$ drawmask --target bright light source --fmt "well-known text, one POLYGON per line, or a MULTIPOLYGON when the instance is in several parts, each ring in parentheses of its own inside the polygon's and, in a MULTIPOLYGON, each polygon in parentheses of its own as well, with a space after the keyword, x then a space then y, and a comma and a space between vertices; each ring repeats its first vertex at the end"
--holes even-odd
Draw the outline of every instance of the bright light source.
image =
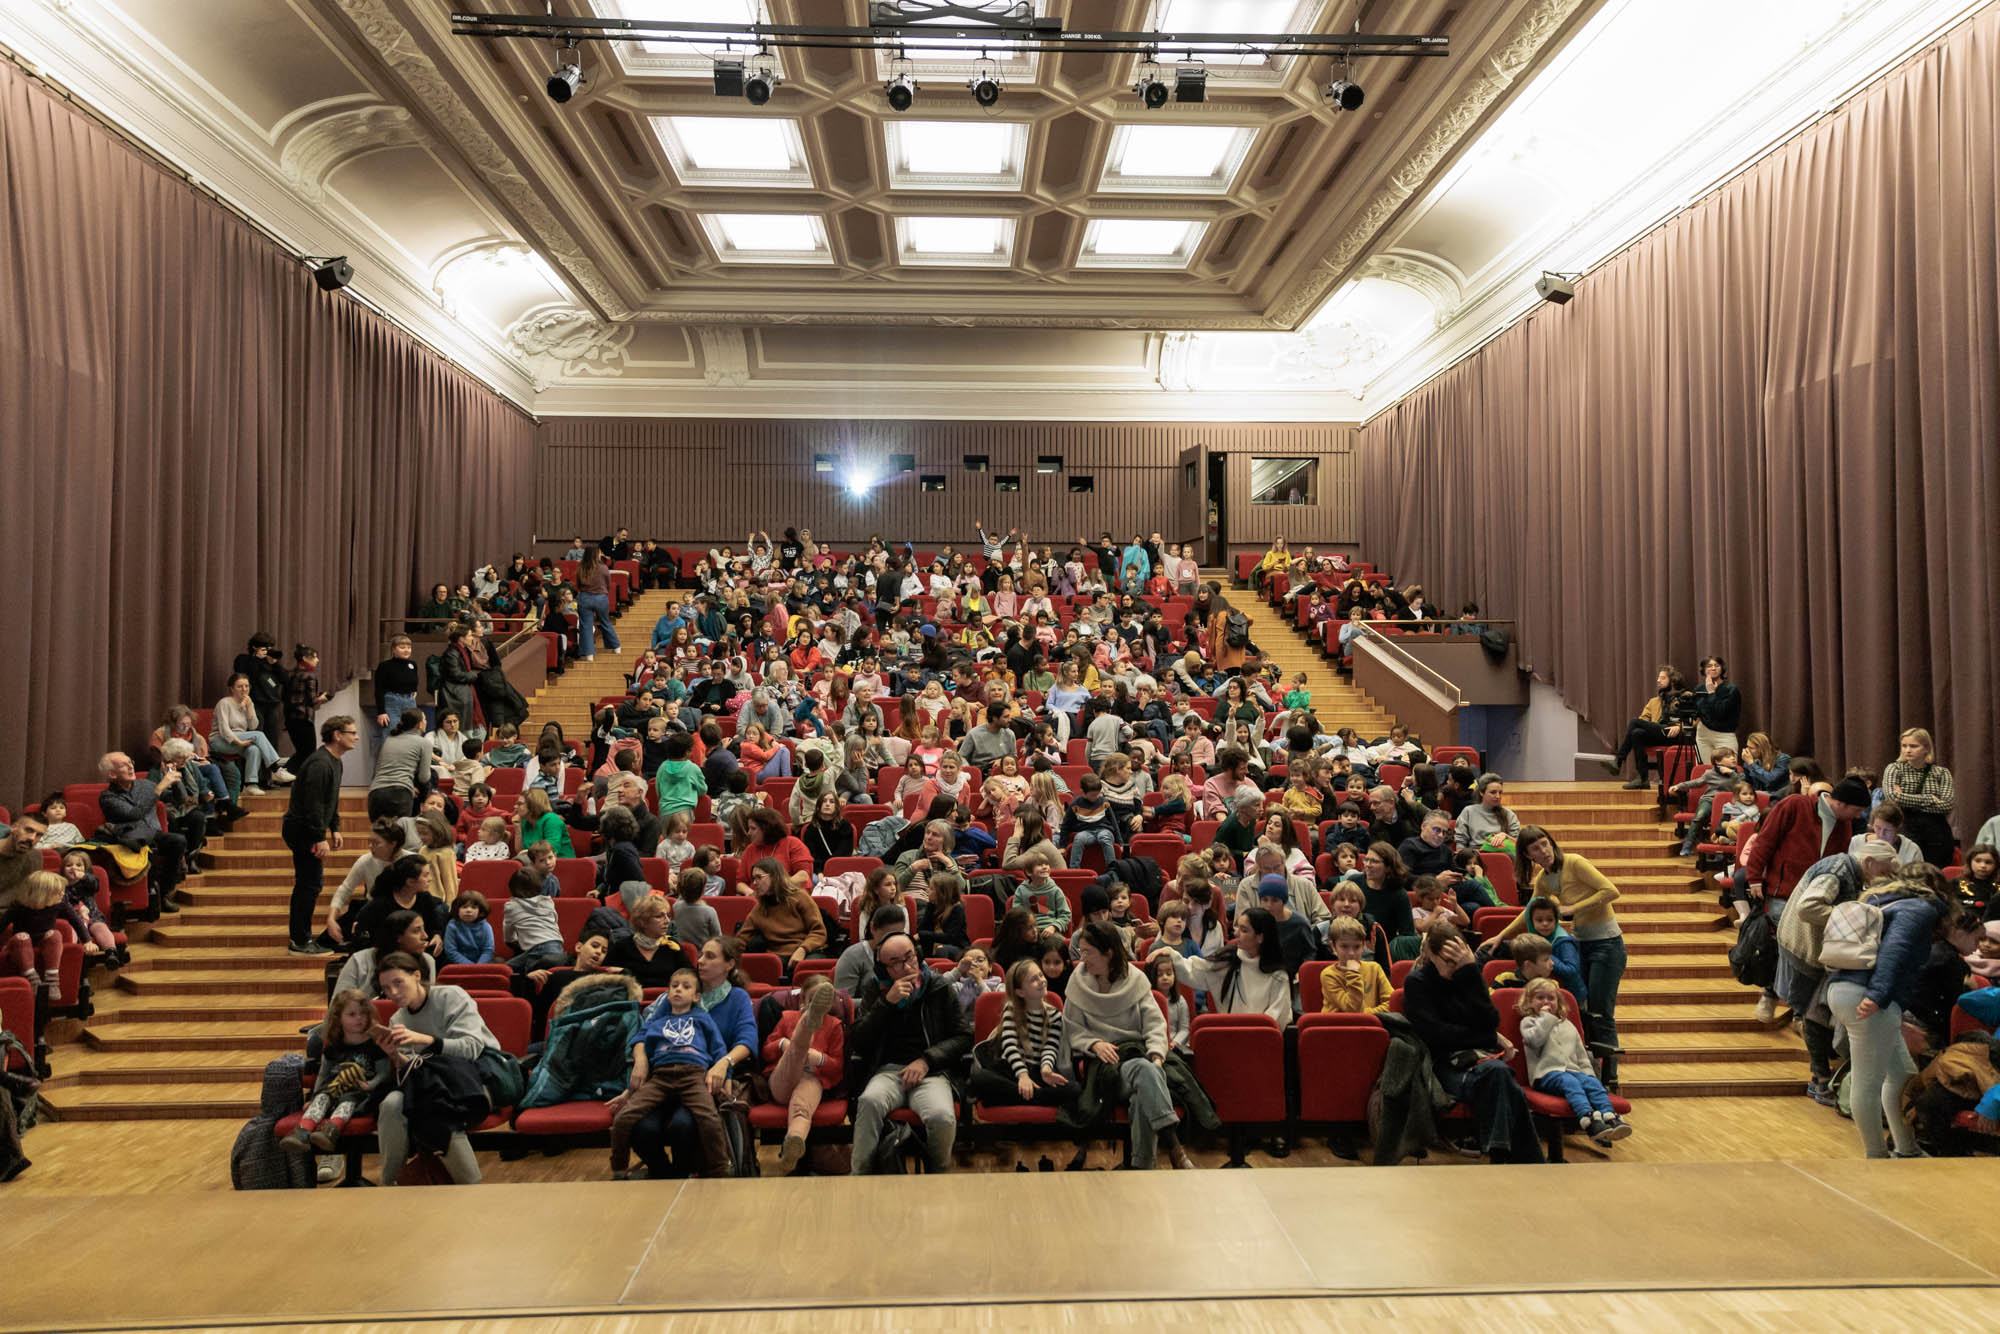
POLYGON ((857 471, 849 476, 846 483, 847 489, 851 495, 858 498, 866 495, 874 483, 874 478, 865 471, 857 471))
POLYGON ((1000 218, 914 217, 906 220, 910 250, 922 253, 965 255, 994 254, 999 249, 1003 228, 1000 218))
POLYGON ((1120 147, 1114 156, 1112 170, 1120 177, 1206 178, 1218 174, 1226 161, 1253 132, 1237 127, 1170 125, 1130 125, 1123 128, 1120 147))
POLYGON ((920 175, 961 174, 1002 174, 1016 158, 1014 145, 1022 127, 1010 122, 984 121, 900 121, 890 123, 890 132, 904 171, 920 175))
POLYGON ((1091 253, 1103 255, 1166 256, 1178 252, 1187 240, 1193 224, 1185 220, 1100 219, 1092 222, 1089 229, 1092 234, 1086 247, 1091 253))

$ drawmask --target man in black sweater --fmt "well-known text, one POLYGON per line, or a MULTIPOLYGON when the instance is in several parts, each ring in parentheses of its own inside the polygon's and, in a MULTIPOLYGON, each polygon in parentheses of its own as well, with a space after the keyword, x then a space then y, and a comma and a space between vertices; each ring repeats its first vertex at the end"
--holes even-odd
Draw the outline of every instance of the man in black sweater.
POLYGON ((323 884, 324 858, 342 847, 339 806, 344 755, 358 744, 358 727, 355 718, 340 714, 321 724, 322 747, 298 763, 280 833, 293 859, 294 881, 289 908, 289 952, 296 955, 326 954, 329 949, 311 937, 313 917, 323 884))

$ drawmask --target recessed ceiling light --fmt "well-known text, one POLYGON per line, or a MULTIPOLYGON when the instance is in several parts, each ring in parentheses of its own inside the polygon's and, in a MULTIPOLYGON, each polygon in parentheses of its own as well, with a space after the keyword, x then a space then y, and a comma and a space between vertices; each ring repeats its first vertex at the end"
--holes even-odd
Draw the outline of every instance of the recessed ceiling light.
POLYGON ((1112 173, 1122 177, 1206 178, 1217 174, 1240 142, 1255 133, 1241 128, 1147 124, 1121 127, 1120 142, 1112 164, 1112 173))
POLYGON ((965 174, 1000 174, 1008 168, 1019 126, 1005 122, 906 121, 890 124, 900 168, 914 175, 965 174))
POLYGON ((964 256, 997 254, 1001 247, 1005 220, 998 218, 933 217, 912 217, 903 220, 910 251, 922 254, 944 254, 964 256))

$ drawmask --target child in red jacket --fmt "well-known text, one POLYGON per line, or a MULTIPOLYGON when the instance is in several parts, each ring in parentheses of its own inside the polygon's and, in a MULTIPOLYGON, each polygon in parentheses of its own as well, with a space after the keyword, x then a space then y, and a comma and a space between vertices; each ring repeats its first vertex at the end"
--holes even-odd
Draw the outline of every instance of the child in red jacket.
POLYGON ((811 973, 799 986, 800 1008, 786 1011, 764 1044, 762 1053, 773 1100, 788 1103, 787 1131, 779 1157, 780 1171, 789 1174, 803 1156, 813 1117, 827 1088, 839 1086, 843 1075, 844 1049, 844 1025, 829 1016, 836 994, 829 976, 811 973))

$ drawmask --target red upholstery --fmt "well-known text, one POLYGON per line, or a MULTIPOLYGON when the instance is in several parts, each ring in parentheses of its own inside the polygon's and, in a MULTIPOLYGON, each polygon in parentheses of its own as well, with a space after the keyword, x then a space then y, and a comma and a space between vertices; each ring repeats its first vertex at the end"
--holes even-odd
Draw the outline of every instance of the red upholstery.
POLYGON ((865 875, 884 864, 879 858, 850 856, 830 858, 825 865, 823 875, 836 875, 855 872, 865 875))
POLYGON ((512 970, 504 964, 491 963, 487 964, 446 964, 439 971, 437 980, 441 983, 460 986, 470 992, 487 992, 505 995, 511 993, 512 970))
POLYGON ((1479 859, 1484 873, 1493 885, 1497 896, 1503 904, 1520 905, 1521 897, 1515 876, 1513 860, 1504 853, 1494 852, 1480 852, 1479 859))
POLYGON ((1389 966, 1389 975, 1392 987, 1400 989, 1410 973, 1414 968, 1417 961, 1412 959, 1393 961, 1389 966))
MULTIPOLYGON (((499 917, 499 906, 509 898, 508 883, 513 872, 521 868, 521 863, 508 859, 490 861, 482 860, 463 863, 459 871, 459 893, 478 892, 488 901, 495 934, 496 948, 500 938, 499 917)), ((561 863, 557 862, 559 877, 561 863)))
MULTIPOLYGON (((1056 1122, 1058 1109, 1051 1107, 976 1103, 974 1108, 980 1123, 1000 1125, 1047 1125, 1056 1122)), ((973 1016, 975 1041, 985 1040, 998 1028, 1007 1003, 1005 991, 983 993, 977 997, 973 1016)), ((1062 1008, 1062 996, 1051 992, 1047 1000, 1058 1009, 1062 1008)))
POLYGON ((1473 928, 1483 941, 1490 939, 1520 915, 1519 909, 1508 907, 1484 907, 1475 910, 1473 914, 1473 928))
POLYGON ((735 934, 754 906, 755 900, 749 896, 727 894, 705 898, 704 902, 715 909, 723 934, 735 934))
MULTIPOLYGON (((32 1049, 34 1040, 34 989, 24 977, 0 977, 0 1027, 14 1034, 26 1048, 32 1049)), ((16 1056, 12 1058, 17 1069, 20 1064, 20 1058, 16 1056)))
POLYGON ((688 836, 689 841, 696 847, 712 847, 719 851, 727 849, 727 832, 721 824, 715 823, 691 824, 688 836))
POLYGON ((1373 1015, 1307 1013, 1299 1018, 1297 1056, 1299 1072, 1300 1119, 1307 1122, 1364 1122, 1369 1095, 1380 1074, 1389 1043, 1389 1034, 1373 1015))
POLYGON ((1131 857, 1151 857, 1158 863, 1164 876, 1171 877, 1175 875, 1180 861, 1188 845, 1183 843, 1178 834, 1139 834, 1132 839, 1129 852, 1131 857))
POLYGON ((586 896, 595 888, 598 871, 597 863, 593 859, 579 857, 568 859, 558 859, 555 865, 555 871, 562 894, 565 898, 586 896))
MULTIPOLYGON (((1522 1087, 1531 1110, 1536 1114, 1562 1121, 1575 1120, 1566 1098, 1539 1092, 1528 1086, 1526 1056, 1521 1033, 1521 1016, 1515 1011, 1521 992, 1519 988, 1504 988, 1493 993, 1492 999, 1500 1017, 1500 1033, 1517 1048, 1509 1065, 1522 1087)), ((1582 1029, 1575 998, 1564 991, 1563 1000, 1565 1015, 1581 1037, 1582 1029)), ((1613 1093, 1609 1099, 1614 1110, 1622 1115, 1632 1111, 1629 1101, 1613 1093)))
MULTIPOLYGON (((783 1131, 787 1126, 790 1115, 786 1104, 765 1102, 751 1104, 748 1110, 749 1125, 755 1131, 783 1131)), ((842 1099, 823 1098, 812 1116, 811 1125, 816 1128, 838 1126, 847 1119, 849 1103, 842 1099)))
POLYGON ((1218 1115, 1225 1124, 1276 1123, 1286 1120, 1284 1034, 1275 1019, 1263 1014, 1199 1015, 1192 1019, 1190 1040, 1194 1051, 1197 1076, 1210 1095, 1218 1115))
POLYGON ((640 861, 644 878, 653 892, 668 897, 672 897, 673 889, 671 879, 670 864, 666 859, 655 857, 641 857, 640 861))
POLYGON ((1432 764, 1440 766, 1449 766, 1459 757, 1465 757, 1476 771, 1481 763, 1478 751, 1472 747, 1454 745, 1436 746, 1431 753, 1432 764))
POLYGON ((995 910, 993 901, 982 893, 969 893, 962 896, 961 900, 964 905, 968 938, 972 940, 989 939, 993 936, 995 927, 995 910))
POLYGON ((497 795, 502 793, 518 795, 524 791, 526 776, 524 769, 501 767, 490 770, 485 782, 497 795))
POLYGON ((577 1136, 601 1134, 609 1130, 613 1116, 608 1103, 595 1101, 573 1101, 520 1111, 514 1115, 513 1126, 516 1132, 528 1135, 577 1136))
POLYGON ((743 954, 740 959, 740 969, 752 983, 759 983, 774 987, 783 984, 783 961, 777 954, 754 952, 743 954))

